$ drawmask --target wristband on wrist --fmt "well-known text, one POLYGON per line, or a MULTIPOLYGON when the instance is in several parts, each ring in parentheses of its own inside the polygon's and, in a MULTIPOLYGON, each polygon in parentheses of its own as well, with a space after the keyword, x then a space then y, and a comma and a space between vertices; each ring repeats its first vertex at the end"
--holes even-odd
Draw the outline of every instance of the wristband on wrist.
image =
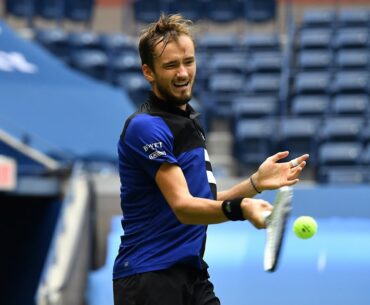
POLYGON ((236 199, 223 201, 222 205, 221 205, 224 215, 230 220, 234 221, 241 220, 245 220, 245 219, 242 212, 241 205, 243 198, 238 198, 236 199))
POLYGON ((252 176, 250 176, 250 182, 254 189, 257 193, 261 193, 262 192, 258 190, 253 180, 252 176))

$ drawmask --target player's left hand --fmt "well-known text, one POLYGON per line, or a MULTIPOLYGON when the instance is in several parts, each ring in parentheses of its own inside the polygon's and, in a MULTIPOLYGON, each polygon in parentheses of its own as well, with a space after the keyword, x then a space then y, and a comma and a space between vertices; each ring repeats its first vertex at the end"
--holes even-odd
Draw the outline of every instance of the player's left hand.
POLYGON ((256 173, 253 174, 253 179, 257 187, 260 191, 267 190, 271 190, 279 188, 285 186, 290 186, 295 184, 299 181, 299 177, 302 171, 306 165, 306 161, 310 156, 307 154, 302 155, 292 160, 285 162, 277 162, 285 158, 290 154, 287 150, 283 152, 279 152, 276 154, 269 157, 261 164, 256 173))

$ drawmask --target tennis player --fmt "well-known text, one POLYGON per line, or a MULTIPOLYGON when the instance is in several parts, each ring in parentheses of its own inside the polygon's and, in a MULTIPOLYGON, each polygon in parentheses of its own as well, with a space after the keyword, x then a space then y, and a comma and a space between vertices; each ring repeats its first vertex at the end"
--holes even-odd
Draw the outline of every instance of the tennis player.
POLYGON ((150 25, 140 36, 139 48, 143 74, 151 86, 151 91, 146 102, 132 115, 126 121, 118 144, 119 168, 121 183, 121 206, 123 213, 122 224, 124 232, 113 270, 114 305, 215 305, 221 303, 216 296, 207 271, 208 267, 203 258, 205 249, 207 225, 229 221, 248 220, 258 229, 265 227, 263 213, 273 208, 267 201, 251 198, 261 191, 296 184, 302 170, 305 166, 308 155, 303 155, 291 162, 277 162, 288 156, 288 152, 280 152, 266 159, 252 176, 239 184, 225 191, 217 192, 216 183, 207 151, 204 132, 197 120, 198 115, 188 103, 192 97, 192 89, 196 72, 195 44, 191 31, 191 22, 180 15, 162 15, 157 22, 150 25))

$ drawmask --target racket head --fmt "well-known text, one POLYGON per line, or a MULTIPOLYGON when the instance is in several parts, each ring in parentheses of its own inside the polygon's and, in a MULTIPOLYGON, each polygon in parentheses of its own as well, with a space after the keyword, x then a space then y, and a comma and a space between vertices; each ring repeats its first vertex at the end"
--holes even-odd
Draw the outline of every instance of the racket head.
POLYGON ((278 190, 273 206, 274 206, 272 211, 265 219, 267 227, 266 228, 266 239, 264 255, 264 270, 267 272, 274 272, 278 265, 286 229, 287 222, 292 208, 293 190, 291 187, 283 187, 278 190))

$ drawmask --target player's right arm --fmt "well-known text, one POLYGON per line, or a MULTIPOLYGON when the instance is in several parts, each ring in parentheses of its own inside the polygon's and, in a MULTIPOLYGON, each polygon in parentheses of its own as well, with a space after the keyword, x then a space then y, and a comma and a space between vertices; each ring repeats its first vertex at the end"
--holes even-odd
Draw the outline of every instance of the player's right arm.
MULTIPOLYGON (((180 167, 175 164, 163 163, 156 173, 155 180, 162 193, 179 221, 185 224, 213 224, 228 221, 221 208, 222 201, 213 200, 196 197, 193 197, 190 193, 183 173, 180 167)), ((260 199, 244 198, 241 205, 244 218, 248 220, 257 228, 265 228, 264 218, 262 216, 264 211, 268 211, 272 209, 272 206, 267 202, 260 199)))

